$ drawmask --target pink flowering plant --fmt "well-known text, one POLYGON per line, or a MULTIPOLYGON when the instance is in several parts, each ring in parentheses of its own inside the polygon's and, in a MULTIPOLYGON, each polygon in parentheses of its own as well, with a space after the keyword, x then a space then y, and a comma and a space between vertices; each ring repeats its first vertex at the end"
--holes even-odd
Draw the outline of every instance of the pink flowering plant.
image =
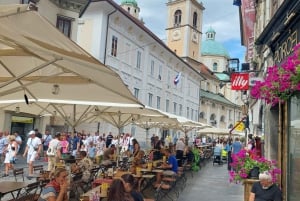
POLYGON ((250 178, 250 173, 253 168, 258 168, 260 173, 261 172, 267 171, 272 175, 273 181, 274 182, 276 182, 277 176, 279 174, 281 174, 281 170, 276 167, 276 161, 270 160, 265 159, 267 158, 257 156, 253 151, 244 149, 242 150, 236 154, 232 154, 232 163, 230 164, 233 170, 229 171, 230 181, 231 182, 239 183, 240 182, 244 179, 250 178))
POLYGON ((255 85, 252 88, 250 92, 251 96, 256 99, 261 99, 267 101, 265 102, 273 106, 279 103, 282 103, 287 100, 292 96, 294 92, 300 90, 300 43, 294 47, 294 51, 280 66, 276 66, 268 67, 266 75, 264 81, 256 81, 255 85))

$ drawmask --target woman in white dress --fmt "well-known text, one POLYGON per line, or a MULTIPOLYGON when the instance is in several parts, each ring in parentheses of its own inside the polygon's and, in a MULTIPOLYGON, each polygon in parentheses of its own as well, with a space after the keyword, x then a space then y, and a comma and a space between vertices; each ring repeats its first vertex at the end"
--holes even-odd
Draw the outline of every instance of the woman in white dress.
POLYGON ((13 135, 9 135, 8 138, 8 142, 9 142, 6 148, 5 153, 6 151, 4 163, 5 163, 5 172, 4 177, 9 176, 9 170, 14 168, 13 164, 15 163, 15 160, 18 148, 18 144, 15 139, 15 136, 13 135))

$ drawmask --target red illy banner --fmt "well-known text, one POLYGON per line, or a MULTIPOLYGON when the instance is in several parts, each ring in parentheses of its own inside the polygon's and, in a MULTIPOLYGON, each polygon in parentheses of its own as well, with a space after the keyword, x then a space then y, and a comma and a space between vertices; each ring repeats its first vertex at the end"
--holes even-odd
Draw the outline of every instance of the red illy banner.
POLYGON ((231 89, 234 90, 248 90, 249 88, 249 73, 232 73, 231 76, 231 89))

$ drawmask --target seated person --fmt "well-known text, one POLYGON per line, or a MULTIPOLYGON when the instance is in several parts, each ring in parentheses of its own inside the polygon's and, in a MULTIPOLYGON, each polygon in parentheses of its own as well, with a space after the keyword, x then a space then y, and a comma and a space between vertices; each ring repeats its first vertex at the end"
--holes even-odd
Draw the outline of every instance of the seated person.
POLYGON ((132 164, 130 168, 130 172, 133 172, 131 173, 136 174, 136 167, 142 167, 140 168, 146 167, 146 162, 145 164, 144 158, 145 152, 142 150, 140 150, 137 155, 133 158, 132 164))
POLYGON ((83 173, 82 180, 84 182, 89 182, 91 175, 91 169, 93 168, 93 164, 92 160, 88 157, 86 151, 80 151, 80 157, 81 159, 75 167, 72 167, 72 171, 74 171, 76 173, 81 172, 83 173))
MULTIPOLYGON (((174 154, 173 155, 169 149, 164 149, 166 150, 163 150, 164 155, 168 158, 167 163, 163 163, 159 168, 161 168, 165 169, 165 171, 158 173, 157 172, 156 178, 156 182, 155 186, 160 185, 162 179, 162 175, 172 175, 177 174, 178 170, 178 163, 176 158, 174 154)), ((164 188, 163 184, 161 187, 164 188)), ((165 186, 166 188, 168 187, 166 186, 165 186)))
POLYGON ((114 144, 113 143, 110 147, 105 150, 103 156, 103 160, 101 164, 107 166, 107 165, 111 165, 112 163, 113 157, 114 159, 115 149, 116 149, 114 144))
POLYGON ((62 168, 56 168, 54 172, 52 173, 53 177, 53 178, 43 189, 38 200, 39 201, 68 201, 68 194, 67 196, 69 184, 67 180, 67 178, 68 174, 66 169, 62 168))

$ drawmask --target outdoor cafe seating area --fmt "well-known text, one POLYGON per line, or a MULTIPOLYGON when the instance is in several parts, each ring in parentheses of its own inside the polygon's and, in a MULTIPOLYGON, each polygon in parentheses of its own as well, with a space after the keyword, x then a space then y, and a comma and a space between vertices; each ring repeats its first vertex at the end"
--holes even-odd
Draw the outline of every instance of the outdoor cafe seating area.
MULTIPOLYGON (((129 168, 132 162, 125 157, 115 157, 116 160, 112 161, 111 165, 102 165, 100 161, 95 162, 93 168, 90 170, 91 174, 89 182, 82 182, 82 172, 70 174, 69 200, 84 200, 88 201, 93 200, 106 200, 108 195, 109 187, 113 180, 119 178, 124 174, 133 174, 137 184, 137 190, 142 193, 145 199, 153 200, 157 201, 166 198, 172 200, 178 197, 180 193, 185 187, 186 182, 189 176, 190 176, 191 166, 186 160, 179 169, 177 174, 164 174, 164 170, 160 166, 163 162, 167 162, 165 156, 161 160, 151 161, 149 160, 147 155, 145 155, 145 165, 142 167, 137 167, 135 174, 131 173, 129 168), (156 180, 157 174, 162 174, 161 184, 154 186, 153 184, 156 180)), ((35 170, 29 181, 24 181, 24 171, 22 167, 15 176, 15 181, 6 181, 0 183, 0 200, 10 200, 21 201, 32 200, 30 201, 38 200, 40 194, 43 188, 50 180, 49 176, 50 172, 43 169, 43 166, 35 166, 34 169, 35 170)), ((71 170, 70 166, 78 160, 75 159, 73 160, 62 160, 62 163, 57 164, 57 167, 64 167, 69 171, 71 170)))

